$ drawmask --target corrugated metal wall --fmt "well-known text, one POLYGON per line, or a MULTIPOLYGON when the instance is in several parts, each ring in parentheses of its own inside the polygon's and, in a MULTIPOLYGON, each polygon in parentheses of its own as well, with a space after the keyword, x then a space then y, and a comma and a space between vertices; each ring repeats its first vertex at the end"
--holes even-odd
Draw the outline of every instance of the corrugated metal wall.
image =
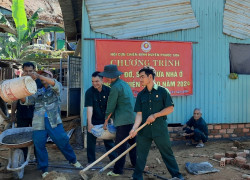
MULTIPOLYGON (((223 34, 223 22, 224 0, 191 0, 191 4, 195 15, 200 26, 198 28, 154 35, 142 38, 149 40, 160 40, 183 41, 187 41, 198 42, 193 44, 193 86, 194 92, 192 96, 173 97, 175 105, 175 112, 169 116, 168 123, 180 123, 184 124, 192 115, 194 107, 200 107, 203 111, 203 118, 209 123, 217 124, 218 123, 250 123, 250 75, 239 75, 239 79, 235 80, 228 79, 228 76, 230 72, 229 51, 229 43, 246 43, 250 44, 250 39, 244 40, 240 40, 223 34)), ((91 85, 91 74, 95 69, 95 48, 93 40, 84 40, 84 38, 111 38, 111 37, 98 33, 93 32, 90 27, 85 6, 83 9, 83 32, 82 37, 83 43, 82 50, 84 63, 82 67, 83 71, 82 76, 84 81, 82 85, 84 93, 91 85)), ((82 117, 86 117, 85 112, 82 117)))

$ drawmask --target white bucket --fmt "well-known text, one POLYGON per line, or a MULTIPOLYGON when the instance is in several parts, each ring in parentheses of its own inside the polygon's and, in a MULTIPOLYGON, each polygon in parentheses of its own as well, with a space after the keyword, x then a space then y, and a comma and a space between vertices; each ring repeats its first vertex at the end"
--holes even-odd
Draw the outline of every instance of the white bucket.
POLYGON ((3 81, 0 85, 0 95, 2 99, 6 102, 10 102, 15 101, 22 98, 29 96, 36 93, 37 89, 37 86, 35 81, 29 76, 25 76, 21 77, 3 81))

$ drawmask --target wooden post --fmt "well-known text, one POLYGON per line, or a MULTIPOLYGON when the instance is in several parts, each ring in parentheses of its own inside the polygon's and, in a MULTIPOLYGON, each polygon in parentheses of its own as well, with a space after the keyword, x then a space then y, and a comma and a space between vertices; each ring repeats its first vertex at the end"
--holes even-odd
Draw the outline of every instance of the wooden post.
POLYGON ((54 32, 54 49, 57 50, 57 39, 56 32, 54 32))

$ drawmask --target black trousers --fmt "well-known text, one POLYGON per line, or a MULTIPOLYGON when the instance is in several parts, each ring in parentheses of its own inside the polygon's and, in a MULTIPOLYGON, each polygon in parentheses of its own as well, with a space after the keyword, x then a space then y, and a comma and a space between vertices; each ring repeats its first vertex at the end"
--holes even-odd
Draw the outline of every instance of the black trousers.
POLYGON ((192 129, 185 127, 187 128, 182 129, 188 134, 194 133, 194 135, 189 137, 186 137, 186 139, 193 139, 194 141, 199 142, 201 139, 203 143, 207 142, 208 139, 206 135, 205 137, 205 134, 197 128, 193 129, 195 130, 190 130, 192 129))
MULTIPOLYGON (((133 126, 133 124, 128 124, 130 125, 117 126, 116 129, 116 137, 115 142, 116 146, 118 144, 128 136, 129 136, 129 132, 130 132, 133 126)), ((126 155, 119 160, 115 163, 114 167, 113 172, 117 174, 122 174, 126 159, 126 155)), ((116 151, 118 155, 118 156, 128 149, 128 145, 132 146, 135 142, 136 144, 136 138, 132 138, 134 139, 130 139, 117 148, 116 151)), ((133 149, 129 151, 130 160, 133 167, 134 166, 135 168, 136 162, 136 148, 133 148, 133 149)))
MULTIPOLYGON (((96 140, 97 138, 92 134, 88 132, 87 133, 87 155, 88 163, 91 163, 95 161, 96 159, 96 152, 95 154, 96 148, 96 140)), ((106 151, 108 151, 114 147, 114 141, 112 140, 103 140, 104 142, 104 146, 105 144, 106 151)), ((117 156, 116 152, 114 151, 108 155, 111 162, 112 161, 117 157, 117 156)))

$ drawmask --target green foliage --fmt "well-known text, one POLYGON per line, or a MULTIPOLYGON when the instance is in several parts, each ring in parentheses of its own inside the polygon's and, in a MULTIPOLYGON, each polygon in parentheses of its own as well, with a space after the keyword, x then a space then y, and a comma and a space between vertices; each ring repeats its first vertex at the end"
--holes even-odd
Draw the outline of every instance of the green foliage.
POLYGON ((24 4, 24 0, 13 0, 12 3, 12 16, 14 20, 16 26, 17 32, 17 36, 19 41, 22 41, 24 39, 24 35, 27 29, 27 19, 24 4))
MULTIPOLYGON (((28 45, 32 42, 32 39, 47 32, 64 32, 63 28, 57 27, 50 27, 38 29, 35 33, 34 31, 38 17, 39 19, 38 14, 43 10, 39 8, 32 16, 28 22, 27 19, 24 4, 24 0, 13 0, 12 3, 12 15, 15 23, 17 34, 17 35, 12 34, 7 36, 6 39, 2 38, 0 38, 0 58, 11 59, 15 59, 22 60, 26 58, 48 57, 49 55, 45 53, 45 54, 40 53, 42 52, 35 51, 37 50, 31 51, 28 47, 27 49, 28 45)), ((0 13, 0 23, 3 24, 8 24, 10 27, 10 24, 6 18, 0 13)))

